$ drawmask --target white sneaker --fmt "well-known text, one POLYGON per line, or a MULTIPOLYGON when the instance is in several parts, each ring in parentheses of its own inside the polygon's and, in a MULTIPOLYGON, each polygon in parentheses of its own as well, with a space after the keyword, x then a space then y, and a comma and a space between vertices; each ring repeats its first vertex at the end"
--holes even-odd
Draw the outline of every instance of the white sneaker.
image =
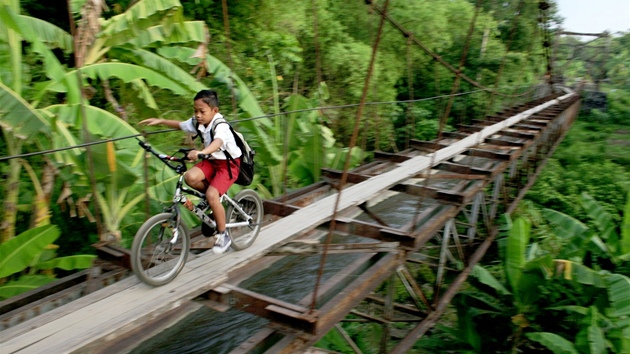
POLYGON ((230 246, 232 242, 229 236, 225 230, 223 233, 220 233, 216 235, 217 239, 215 244, 213 248, 212 246, 212 251, 215 255, 219 255, 225 252, 230 246))

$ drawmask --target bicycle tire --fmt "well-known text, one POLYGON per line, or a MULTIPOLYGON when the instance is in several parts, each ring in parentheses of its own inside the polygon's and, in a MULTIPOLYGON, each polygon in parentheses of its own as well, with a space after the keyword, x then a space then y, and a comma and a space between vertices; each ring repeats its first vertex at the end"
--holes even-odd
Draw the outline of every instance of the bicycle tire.
MULTIPOLYGON (((230 228, 228 233, 232 241, 231 247, 236 250, 242 250, 249 247, 256 239, 261 229, 263 216, 263 203, 258 194, 254 190, 246 189, 239 192, 233 199, 248 215, 252 217, 252 221, 249 226, 235 227, 230 228)), ((228 205, 226 213, 226 223, 241 222, 245 220, 240 214, 232 205, 228 205)))
POLYGON ((134 237, 131 254, 132 270, 141 281, 152 286, 160 286, 169 283, 179 274, 186 262, 190 247, 190 240, 188 231, 182 222, 178 224, 179 237, 174 245, 170 243, 177 220, 178 215, 174 213, 160 213, 148 219, 140 228, 134 237))

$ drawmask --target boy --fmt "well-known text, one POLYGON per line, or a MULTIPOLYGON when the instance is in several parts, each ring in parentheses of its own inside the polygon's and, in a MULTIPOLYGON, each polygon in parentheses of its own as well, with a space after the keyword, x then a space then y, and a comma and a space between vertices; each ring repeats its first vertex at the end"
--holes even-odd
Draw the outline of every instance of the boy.
POLYGON ((204 154, 211 155, 210 159, 203 160, 187 171, 184 177, 187 184, 192 188, 205 193, 209 205, 212 210, 217 226, 217 239, 212 248, 213 254, 221 254, 227 250, 231 244, 231 240, 225 230, 226 220, 225 211, 219 199, 236 180, 239 174, 239 168, 241 153, 231 132, 228 124, 216 124, 225 120, 219 112, 219 105, 217 93, 211 90, 203 90, 194 95, 194 116, 183 122, 158 118, 151 118, 143 120, 138 124, 145 124, 149 126, 158 125, 164 125, 171 128, 180 129, 186 133, 199 134, 204 145, 202 150, 193 150, 188 153, 188 158, 193 161, 198 160, 198 154, 204 154), (224 152, 227 151, 234 159, 235 164, 229 162, 224 152), (228 169, 231 169, 231 177, 228 169))

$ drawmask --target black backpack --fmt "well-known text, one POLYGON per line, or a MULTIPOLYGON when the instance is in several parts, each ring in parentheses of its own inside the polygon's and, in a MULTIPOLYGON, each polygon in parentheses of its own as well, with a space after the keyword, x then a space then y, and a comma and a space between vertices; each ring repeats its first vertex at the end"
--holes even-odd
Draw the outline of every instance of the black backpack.
MULTIPOLYGON (((235 183, 244 186, 248 186, 252 183, 254 175, 254 159, 255 151, 251 149, 241 133, 235 131, 232 127, 226 120, 222 119, 219 123, 214 124, 210 133, 213 140, 214 132, 217 125, 224 123, 228 125, 234 137, 236 143, 240 150, 241 150, 242 156, 240 157, 241 161, 239 168, 239 175, 235 183)), ((232 178, 232 173, 228 163, 235 160, 227 151, 223 151, 227 158, 228 171, 230 179, 232 178)), ((198 128, 199 124, 193 117, 195 128, 197 131, 197 135, 193 136, 193 139, 199 136, 202 141, 202 144, 205 144, 203 137, 203 135, 198 128)))

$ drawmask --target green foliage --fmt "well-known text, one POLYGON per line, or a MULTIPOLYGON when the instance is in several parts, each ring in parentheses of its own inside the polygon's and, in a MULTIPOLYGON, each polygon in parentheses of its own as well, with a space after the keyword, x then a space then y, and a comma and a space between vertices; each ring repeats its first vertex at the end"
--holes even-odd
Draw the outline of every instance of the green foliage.
POLYGON ((60 231, 55 225, 48 225, 28 230, 0 245, 0 279, 10 279, 5 284, 0 283, 0 300, 37 288, 56 279, 50 274, 43 275, 35 274, 39 271, 55 269, 71 270, 89 268, 95 256, 91 255, 80 255, 55 258, 55 254, 50 251, 50 246, 60 236, 60 231), (29 274, 21 274, 28 269, 29 274))
POLYGON ((46 246, 54 242, 59 236, 59 231, 54 225, 49 225, 34 229, 29 230, 4 243, 0 244, 0 278, 4 278, 8 276, 21 271, 30 265, 33 259, 42 252, 46 246))
POLYGON ((538 342, 550 350, 555 354, 579 354, 575 347, 573 343, 558 335, 553 333, 543 332, 535 332, 533 333, 528 333, 527 336, 530 340, 538 342))

